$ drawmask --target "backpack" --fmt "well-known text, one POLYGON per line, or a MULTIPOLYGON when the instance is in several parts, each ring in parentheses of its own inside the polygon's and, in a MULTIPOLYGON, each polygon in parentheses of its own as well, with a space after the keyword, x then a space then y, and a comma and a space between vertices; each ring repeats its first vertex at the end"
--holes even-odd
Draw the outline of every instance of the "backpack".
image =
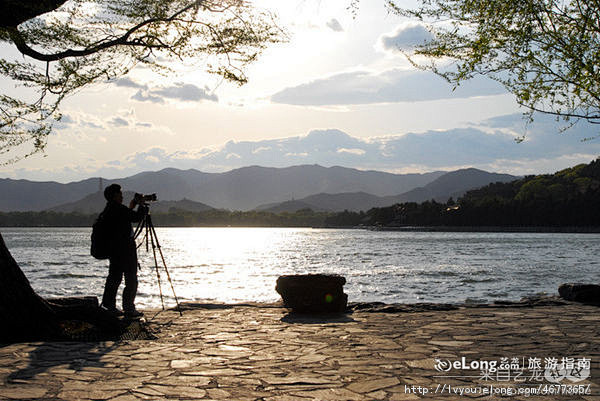
POLYGON ((110 241, 110 233, 108 229, 108 225, 104 216, 102 212, 98 217, 94 223, 92 227, 91 242, 91 247, 90 252, 93 257, 97 259, 108 259, 110 255, 111 246, 110 241))

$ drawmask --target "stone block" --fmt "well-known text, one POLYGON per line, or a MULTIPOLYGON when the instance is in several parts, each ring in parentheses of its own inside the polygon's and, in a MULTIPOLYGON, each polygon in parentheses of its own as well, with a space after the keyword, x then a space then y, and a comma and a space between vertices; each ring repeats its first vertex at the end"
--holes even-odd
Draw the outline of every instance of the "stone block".
POLYGON ((600 305, 600 285, 593 284, 571 283, 560 284, 558 289, 559 295, 566 300, 589 304, 600 305))
POLYGON ((282 276, 277 279, 276 291, 282 296, 285 306, 299 313, 341 313, 346 311, 347 303, 347 296, 343 291, 343 286, 346 281, 344 277, 337 275, 315 274, 309 274, 305 275, 290 275, 282 276))

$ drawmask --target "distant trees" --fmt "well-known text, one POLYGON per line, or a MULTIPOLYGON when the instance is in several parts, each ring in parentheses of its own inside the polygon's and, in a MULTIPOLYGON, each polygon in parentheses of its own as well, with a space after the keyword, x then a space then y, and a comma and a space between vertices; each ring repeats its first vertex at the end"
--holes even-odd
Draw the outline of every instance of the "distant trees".
POLYGON ((324 220, 322 224, 327 227, 353 227, 368 224, 370 219, 367 217, 366 213, 362 211, 358 212, 353 212, 346 210, 342 212, 336 213, 330 213, 324 220))
MULTIPOLYGON (((180 210, 172 210, 167 213, 153 213, 153 222, 158 226, 195 227, 235 226, 240 227, 312 227, 326 225, 327 218, 336 217, 337 213, 315 212, 309 209, 305 209, 294 212, 275 213, 260 211, 233 211, 213 209, 201 212, 195 212, 180 210)), ((90 227, 97 216, 78 213, 72 213, 44 212, 0 212, 0 227, 90 227)), ((346 220, 342 226, 353 226, 352 222, 346 220)), ((364 213, 358 215, 364 217, 364 213)))
POLYGON ((466 193, 459 201, 459 208, 450 212, 444 222, 456 225, 523 226, 600 226, 600 158, 586 165, 583 164, 551 174, 526 177, 509 183, 496 183, 466 193))
MULTIPOLYGON (((588 164, 584 164, 562 170, 554 174, 532 176, 506 183, 495 183, 468 192, 456 202, 452 198, 445 203, 440 203, 433 200, 420 203, 404 203, 381 208, 374 208, 363 214, 348 212, 344 212, 344 220, 356 222, 369 226, 436 226, 479 227, 484 226, 505 227, 563 227, 567 226, 582 227, 600 227, 600 158, 588 164)), ((325 220, 328 222, 337 221, 339 213, 325 220)))
POLYGON ((43 212, 0 212, 0 227, 33 227, 37 226, 48 227, 91 227, 94 221, 97 216, 78 213, 62 213, 42 211, 43 212))

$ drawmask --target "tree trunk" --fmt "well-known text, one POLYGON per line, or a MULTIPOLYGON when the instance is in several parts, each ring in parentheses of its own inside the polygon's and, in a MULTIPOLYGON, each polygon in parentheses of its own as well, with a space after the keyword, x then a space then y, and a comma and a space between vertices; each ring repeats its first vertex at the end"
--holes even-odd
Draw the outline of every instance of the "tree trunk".
POLYGON ((0 344, 27 341, 62 340, 74 338, 67 323, 85 322, 93 326, 87 330, 89 337, 97 340, 104 339, 117 339, 126 329, 127 322, 123 322, 103 309, 98 307, 96 297, 73 298, 58 300, 45 300, 35 293, 28 280, 8 250, 0 233, 0 320, 3 328, 0 332, 0 344))
POLYGON ((0 343, 23 341, 52 339, 58 338, 61 332, 56 314, 48 303, 35 293, 28 280, 8 250, 0 232, 0 318, 3 328, 0 332, 0 343))
POLYGON ((0 0, 0 27, 15 27, 28 20, 56 9, 66 2, 68 0, 0 0))

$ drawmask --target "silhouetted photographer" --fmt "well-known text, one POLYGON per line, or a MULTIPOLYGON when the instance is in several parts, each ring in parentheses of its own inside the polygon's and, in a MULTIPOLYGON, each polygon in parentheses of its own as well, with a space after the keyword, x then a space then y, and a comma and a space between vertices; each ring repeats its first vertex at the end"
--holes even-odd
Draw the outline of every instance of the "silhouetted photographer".
POLYGON ((143 203, 144 199, 137 196, 129 202, 129 207, 123 205, 123 195, 119 184, 111 184, 104 191, 104 196, 108 202, 97 220, 102 222, 103 230, 108 241, 107 254, 109 261, 109 271, 104 290, 101 307, 116 315, 120 315, 124 313, 126 317, 134 318, 144 315, 135 309, 135 299, 137 291, 138 281, 137 274, 138 266, 135 240, 131 222, 141 222, 149 210, 143 203), (125 282, 122 299, 123 313, 116 306, 116 294, 124 276, 125 282), (133 209, 139 204, 137 211, 133 209))

